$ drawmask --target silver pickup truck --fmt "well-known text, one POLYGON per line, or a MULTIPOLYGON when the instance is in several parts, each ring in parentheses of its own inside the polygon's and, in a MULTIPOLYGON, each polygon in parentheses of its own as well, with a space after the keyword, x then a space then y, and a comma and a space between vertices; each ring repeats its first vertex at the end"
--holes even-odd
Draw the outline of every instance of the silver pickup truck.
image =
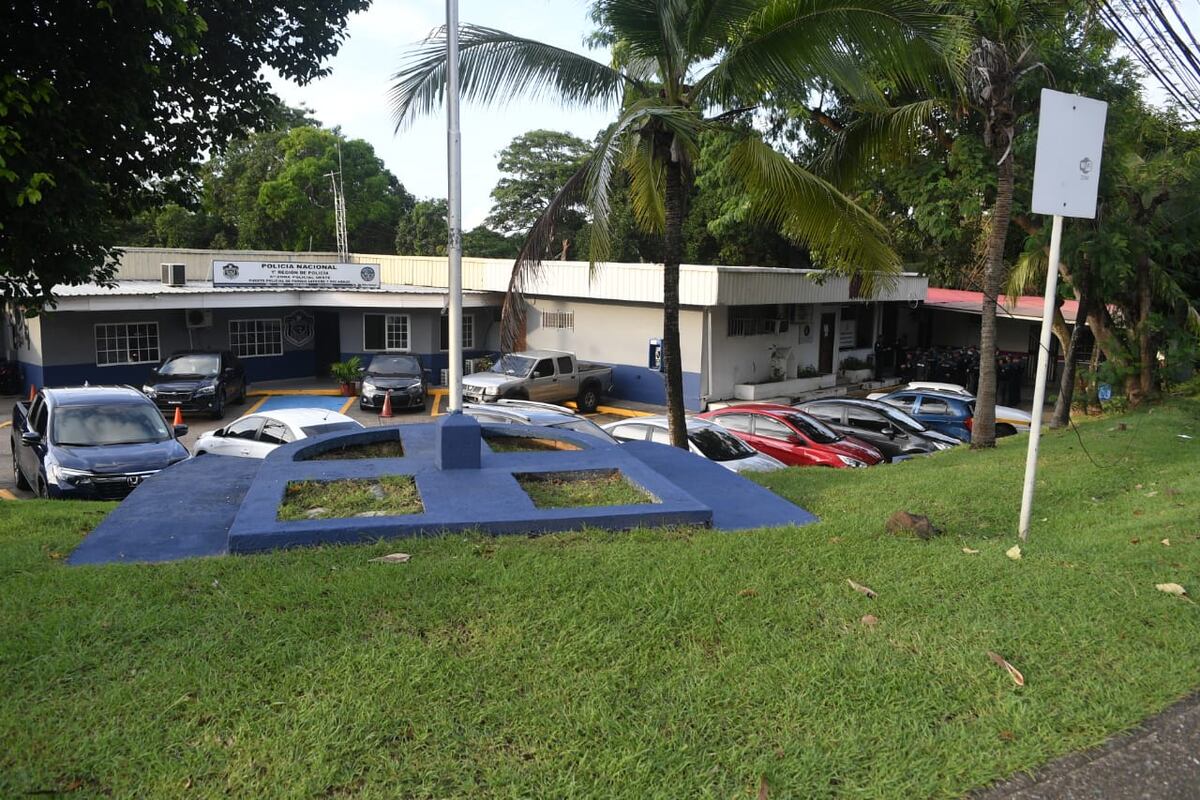
POLYGON ((579 411, 585 413, 594 412, 602 395, 610 391, 612 386, 612 368, 606 366, 577 361, 572 353, 544 350, 532 350, 502 355, 489 371, 470 374, 463 379, 463 398, 468 402, 494 402, 502 398, 529 400, 552 403, 575 400, 579 411))

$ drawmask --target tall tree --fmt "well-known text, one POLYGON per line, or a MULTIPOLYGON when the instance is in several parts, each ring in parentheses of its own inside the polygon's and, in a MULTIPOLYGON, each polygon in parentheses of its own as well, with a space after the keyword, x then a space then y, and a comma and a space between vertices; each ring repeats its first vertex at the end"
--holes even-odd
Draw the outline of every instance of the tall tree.
MULTIPOLYGON (((546 130, 533 130, 517 137, 499 154, 498 167, 503 174, 492 191, 493 207, 485 223, 492 229, 504 234, 527 234, 559 190, 580 167, 589 152, 588 143, 568 133, 546 130)), ((549 257, 559 257, 565 252, 569 252, 585 222, 582 208, 564 209, 550 246, 549 257)))
POLYGON ((349 14, 365 8, 370 0, 318 0, 300 5, 270 0, 158 0, 154 2, 66 2, 62 0, 25 0, 0 5, 0 181, 3 211, 0 215, 0 271, 4 297, 33 310, 52 301, 55 284, 110 280, 114 270, 113 231, 104 220, 127 218, 137 211, 149 185, 172 185, 192 171, 200 154, 218 150, 234 135, 262 125, 277 106, 262 73, 265 66, 303 84, 326 73, 325 61, 338 51, 349 14))
POLYGON ((395 234, 395 252, 401 255, 432 256, 446 256, 448 239, 447 232, 448 203, 446 199, 427 199, 418 201, 399 220, 395 234))
MULTIPOLYGON (((613 67, 565 50, 488 28, 465 25, 461 32, 461 71, 464 96, 483 102, 507 101, 516 95, 553 92, 570 105, 620 106, 618 116, 581 167, 567 181, 534 224, 515 264, 504 311, 504 341, 510 347, 523 328, 522 287, 536 274, 562 211, 583 202, 591 215, 590 258, 597 264, 610 254, 609 211, 619 166, 628 174, 631 205, 638 227, 663 239, 663 342, 667 406, 673 445, 687 447, 679 334, 679 272, 693 163, 704 131, 728 130, 738 137, 727 158, 731 176, 744 188, 747 218, 769 223, 791 239, 822 250, 822 265, 846 272, 895 273, 899 263, 880 225, 832 186, 767 145, 755 130, 735 124, 768 87, 794 85, 816 77, 828 78, 853 94, 874 91, 859 67, 867 61, 889 66, 888 73, 898 80, 927 73, 950 32, 945 19, 914 0, 774 0, 770 1, 702 0, 650 3, 640 0, 596 0, 594 12, 617 55, 613 67)), ((415 50, 399 69, 391 94, 395 117, 401 125, 419 114, 431 112, 443 97, 447 77, 444 30, 415 50)))

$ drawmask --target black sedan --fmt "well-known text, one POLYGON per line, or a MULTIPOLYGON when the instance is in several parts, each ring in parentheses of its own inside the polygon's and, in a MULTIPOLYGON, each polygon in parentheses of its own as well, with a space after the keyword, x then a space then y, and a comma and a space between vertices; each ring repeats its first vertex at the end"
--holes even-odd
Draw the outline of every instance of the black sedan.
POLYGON ((239 359, 229 351, 180 351, 173 354, 152 372, 142 391, 161 409, 169 411, 178 408, 188 411, 208 412, 215 419, 223 418, 228 403, 240 404, 245 401, 247 387, 244 369, 239 359))
POLYGON ((888 460, 895 461, 952 448, 961 442, 956 439, 933 430, 899 409, 879 401, 848 398, 825 398, 797 404, 796 408, 818 418, 837 431, 866 441, 880 450, 888 460))
POLYGON ((375 355, 367 366, 362 380, 359 403, 361 410, 382 409, 387 393, 390 389, 393 409, 425 409, 426 387, 423 370, 418 358, 408 355, 375 355))

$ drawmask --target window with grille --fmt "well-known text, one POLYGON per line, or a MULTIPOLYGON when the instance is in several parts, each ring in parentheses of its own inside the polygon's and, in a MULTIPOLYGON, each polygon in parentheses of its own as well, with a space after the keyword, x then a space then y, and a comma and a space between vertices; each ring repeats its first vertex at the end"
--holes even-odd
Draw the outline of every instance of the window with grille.
POLYGON ((242 358, 277 356, 283 353, 282 338, 282 323, 280 319, 254 319, 252 320, 231 320, 229 324, 229 336, 230 348, 235 355, 242 358))
MULTIPOLYGON (((474 349, 475 345, 474 340, 474 316, 470 314, 464 314, 462 320, 462 329, 463 333, 462 344, 463 349, 474 349)), ((442 315, 440 319, 440 350, 449 350, 449 319, 448 315, 442 315)))
POLYGON ((544 311, 541 315, 542 327, 550 329, 574 330, 574 311, 544 311))
POLYGON ((117 323, 95 324, 96 365, 103 366, 130 364, 157 363, 160 359, 158 322, 141 322, 139 323, 117 323))
POLYGON ((408 351, 410 347, 410 316, 405 314, 363 314, 364 334, 364 351, 408 351))

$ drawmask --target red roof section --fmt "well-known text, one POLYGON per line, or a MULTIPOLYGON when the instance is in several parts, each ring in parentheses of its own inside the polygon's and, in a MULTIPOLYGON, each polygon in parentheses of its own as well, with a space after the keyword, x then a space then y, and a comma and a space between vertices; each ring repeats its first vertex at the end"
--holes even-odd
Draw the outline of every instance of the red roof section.
MULTIPOLYGON (((929 287, 925 302, 927 306, 966 313, 982 314, 983 293, 963 290, 929 287)), ((1044 298, 1036 296, 1020 296, 1013 299, 1001 294, 999 298, 1002 308, 997 312, 1001 316, 1009 315, 1024 319, 1041 320, 1044 298)), ((1078 312, 1078 300, 1065 300, 1061 307, 1062 314, 1068 323, 1074 323, 1078 312)))

